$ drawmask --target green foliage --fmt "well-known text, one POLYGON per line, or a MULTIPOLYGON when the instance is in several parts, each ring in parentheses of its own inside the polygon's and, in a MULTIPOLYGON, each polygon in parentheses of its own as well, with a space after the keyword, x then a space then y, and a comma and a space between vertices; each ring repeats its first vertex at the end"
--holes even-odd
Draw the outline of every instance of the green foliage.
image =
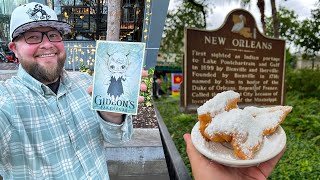
POLYGON ((319 157, 320 151, 319 146, 315 145, 312 141, 304 137, 300 137, 296 136, 294 131, 289 128, 284 127, 287 137, 287 147, 286 151, 281 159, 274 169, 269 179, 276 180, 283 179, 288 180, 299 179, 315 179, 320 179, 320 168, 319 164, 320 160, 320 155, 319 157))
POLYGON ((320 1, 319 1, 315 9, 311 11, 312 18, 310 19, 303 20, 299 29, 298 30, 298 36, 295 41, 295 44, 299 46, 304 49, 307 55, 312 56, 316 56, 316 55, 320 50, 320 5, 320 1))
POLYGON ((165 98, 160 98, 159 100, 155 101, 157 108, 161 114, 162 117, 174 142, 185 164, 189 170, 191 176, 191 168, 186 152, 186 147, 183 139, 183 135, 186 133, 190 133, 192 128, 195 124, 197 122, 197 118, 196 115, 184 114, 180 112, 179 107, 179 97, 169 98, 163 97, 165 98))
POLYGON ((310 140, 313 144, 317 144, 320 145, 319 137, 320 135, 320 102, 318 98, 311 97, 309 98, 302 98, 302 96, 298 94, 300 93, 298 92, 289 92, 287 95, 287 100, 290 105, 294 107, 293 111, 291 112, 283 123, 283 125, 292 131, 294 131, 297 136, 306 138, 310 140))
POLYGON ((286 64, 286 69, 289 71, 296 67, 297 59, 297 57, 291 54, 289 50, 290 49, 286 49, 286 58, 285 62, 286 60, 285 66, 286 64))
MULTIPOLYGON (((285 39, 288 44, 293 44, 298 47, 303 51, 303 58, 312 60, 313 64, 312 68, 314 67, 314 63, 316 55, 320 52, 320 28, 319 30, 320 24, 320 0, 315 8, 315 9, 311 11, 312 18, 303 20, 299 20, 297 15, 294 11, 290 11, 281 6, 277 14, 280 23, 279 30, 280 34, 280 38, 285 39)), ((273 36, 273 30, 272 17, 267 17, 266 20, 267 32, 265 33, 269 36, 273 36)))
POLYGON ((168 13, 164 29, 163 37, 160 50, 164 54, 170 56, 170 53, 176 53, 176 64, 177 66, 181 65, 182 60, 184 41, 183 43, 184 35, 184 29, 187 27, 201 28, 205 28, 205 15, 203 12, 204 4, 201 9, 199 6, 195 6, 194 3, 188 1, 184 1, 180 7, 176 11, 168 13))
POLYGON ((140 96, 143 96, 144 98, 144 102, 147 107, 153 106, 152 105, 152 94, 151 96, 152 88, 153 76, 154 72, 154 68, 150 68, 148 71, 148 75, 147 76, 142 78, 142 81, 146 84, 147 88, 148 89, 144 92, 140 92, 140 96))
MULTIPOLYGON (((280 6, 279 10, 277 13, 278 18, 280 23, 279 30, 280 38, 282 38, 288 40, 289 42, 293 42, 296 39, 297 35, 297 30, 299 27, 298 17, 297 14, 296 15, 294 11, 291 11, 285 8, 280 6)), ((271 37, 274 37, 273 26, 272 21, 272 17, 267 17, 266 20, 266 25, 267 29, 266 34, 267 35, 271 37)))
POLYGON ((320 88, 320 71, 318 70, 303 69, 299 70, 294 70, 296 71, 290 70, 289 69, 286 75, 286 79, 287 91, 293 92, 297 92, 296 93, 297 96, 306 97, 314 97, 320 99, 320 92, 319 94, 320 88))
POLYGON ((93 71, 87 66, 82 62, 84 61, 80 61, 80 66, 79 71, 81 72, 85 72, 91 75, 93 74, 93 71))
MULTIPOLYGON (((314 10, 311 11, 312 18, 303 20, 299 20, 297 14, 293 11, 288 10, 281 6, 277 14, 280 24, 279 28, 280 37, 297 46, 303 49, 305 53, 304 54, 305 56, 314 57, 319 52, 320 48, 320 28, 319 30, 320 24, 320 3, 319 1, 314 10)), ((273 37, 273 30, 272 17, 267 17, 266 20, 267 31, 266 34, 273 37)))

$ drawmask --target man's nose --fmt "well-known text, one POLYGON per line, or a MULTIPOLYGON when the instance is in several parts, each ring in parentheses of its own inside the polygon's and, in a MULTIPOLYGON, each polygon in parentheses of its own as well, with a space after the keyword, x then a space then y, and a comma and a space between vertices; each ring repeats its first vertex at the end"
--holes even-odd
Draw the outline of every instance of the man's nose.
POLYGON ((44 45, 49 46, 53 46, 51 41, 49 39, 47 34, 44 34, 43 37, 41 44, 44 45))

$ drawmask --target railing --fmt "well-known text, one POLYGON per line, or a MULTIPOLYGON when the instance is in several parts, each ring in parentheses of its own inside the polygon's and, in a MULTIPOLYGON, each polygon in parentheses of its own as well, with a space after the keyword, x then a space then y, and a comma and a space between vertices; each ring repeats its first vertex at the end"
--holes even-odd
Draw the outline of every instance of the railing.
POLYGON ((172 139, 165 124, 164 123, 162 118, 160 114, 155 105, 154 106, 159 126, 160 134, 165 155, 169 174, 170 178, 170 180, 190 180, 192 179, 189 174, 187 169, 172 139))
POLYGON ((71 70, 75 71, 80 69, 81 64, 86 65, 89 69, 93 70, 94 66, 95 52, 96 41, 65 41, 65 47, 67 55, 66 61, 64 66, 66 70, 71 70))

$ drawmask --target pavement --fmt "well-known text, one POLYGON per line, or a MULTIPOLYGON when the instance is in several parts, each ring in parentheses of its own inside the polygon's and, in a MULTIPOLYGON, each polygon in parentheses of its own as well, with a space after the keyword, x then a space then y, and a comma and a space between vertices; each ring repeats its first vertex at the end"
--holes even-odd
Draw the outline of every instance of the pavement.
POLYGON ((17 65, 14 63, 10 63, 0 62, 0 81, 3 81, 10 78, 14 75, 16 75, 17 71, 17 65))
POLYGON ((0 72, 4 70, 16 70, 17 69, 17 65, 14 63, 8 62, 10 63, 1 62, 0 60, 0 72))

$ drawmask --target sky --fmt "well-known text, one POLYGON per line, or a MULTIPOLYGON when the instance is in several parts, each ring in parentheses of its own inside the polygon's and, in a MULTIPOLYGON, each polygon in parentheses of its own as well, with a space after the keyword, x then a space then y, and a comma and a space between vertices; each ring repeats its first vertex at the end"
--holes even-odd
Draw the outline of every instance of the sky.
MULTIPOLYGON (((213 30, 219 28, 225 20, 227 14, 232 10, 237 8, 241 8, 240 4, 240 0, 237 1, 233 0, 207 0, 207 2, 213 2, 209 4, 209 10, 207 20, 207 30, 213 30)), ((297 14, 299 19, 303 19, 311 17, 311 9, 315 9, 315 5, 319 0, 286 0, 288 1, 280 0, 276 0, 277 9, 279 9, 279 5, 283 6, 287 9, 292 10, 297 14)), ((257 4, 256 6, 257 0, 251 0, 251 2, 248 11, 254 16, 256 21, 259 28, 261 28, 259 8, 258 10, 257 4)), ((177 8, 179 4, 181 4, 182 0, 170 0, 169 7, 169 11, 177 8)), ((265 13, 269 18, 271 15, 271 9, 270 0, 266 0, 266 9, 265 13)))

